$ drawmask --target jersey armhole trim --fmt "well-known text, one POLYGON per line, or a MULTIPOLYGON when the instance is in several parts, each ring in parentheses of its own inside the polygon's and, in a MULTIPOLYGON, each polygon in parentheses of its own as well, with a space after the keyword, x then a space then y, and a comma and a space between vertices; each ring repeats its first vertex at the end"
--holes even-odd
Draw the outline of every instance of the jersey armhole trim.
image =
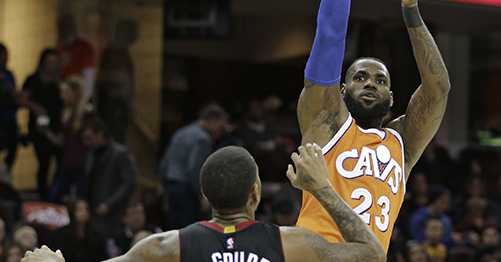
POLYGON ((323 155, 326 155, 337 143, 347 131, 352 124, 353 123, 353 119, 351 115, 352 114, 349 114, 346 120, 339 130, 338 130, 328 143, 322 148, 322 151, 323 155))
POLYGON ((405 159, 405 152, 403 140, 400 134, 395 130, 391 128, 385 128, 389 131, 396 137, 399 142, 401 146, 402 154, 402 179, 404 186, 403 185, 404 192, 404 196, 406 192, 406 182, 405 159))
POLYGON ((282 234, 281 229, 280 231, 280 226, 277 226, 279 234, 281 246, 282 248, 282 253, 283 261, 286 262, 285 252, 283 243, 282 234))
POLYGON ((182 258, 182 254, 181 243, 181 230, 179 230, 178 233, 179 249, 179 262, 181 262, 182 258))

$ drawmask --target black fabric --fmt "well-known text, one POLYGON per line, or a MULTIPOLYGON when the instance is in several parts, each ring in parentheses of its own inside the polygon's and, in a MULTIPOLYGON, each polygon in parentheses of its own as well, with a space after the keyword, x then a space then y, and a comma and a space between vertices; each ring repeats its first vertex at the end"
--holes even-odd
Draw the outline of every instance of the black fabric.
POLYGON ((280 233, 278 226, 270 223, 259 222, 241 230, 231 233, 226 234, 204 225, 199 222, 182 229, 179 234, 180 240, 181 262, 217 261, 240 262, 252 261, 253 262, 280 262, 285 261, 283 251, 280 233))
MULTIPOLYGON (((49 127, 52 132, 59 133, 61 126, 61 115, 63 107, 63 103, 60 97, 59 85, 55 82, 46 83, 42 82, 39 74, 35 73, 27 78, 23 86, 23 90, 26 90, 30 92, 30 100, 42 106, 46 110, 46 114, 50 120, 49 127)), ((37 116, 34 112, 30 112, 29 123, 29 132, 31 139, 37 139, 45 135, 40 134, 37 127, 37 116)))
POLYGON ((100 261, 106 259, 105 251, 104 247, 105 243, 94 230, 90 228, 86 230, 84 238, 78 238, 75 229, 70 225, 58 229, 54 232, 51 247, 54 250, 60 249, 63 253, 66 261, 100 261))
POLYGON ((405 7, 402 6, 402 10, 405 23, 408 28, 415 28, 424 25, 424 23, 421 17, 418 6, 412 7, 411 8, 405 7))

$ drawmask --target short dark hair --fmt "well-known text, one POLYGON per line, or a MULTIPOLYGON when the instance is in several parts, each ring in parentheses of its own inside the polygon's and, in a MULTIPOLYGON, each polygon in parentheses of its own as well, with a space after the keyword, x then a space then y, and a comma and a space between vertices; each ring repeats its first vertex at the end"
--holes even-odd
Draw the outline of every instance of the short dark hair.
POLYGON ((210 104, 206 106, 205 106, 200 112, 199 118, 203 120, 218 119, 228 119, 228 115, 224 108, 216 104, 210 104))
POLYGON ((59 54, 56 49, 48 48, 47 48, 43 50, 40 56, 39 63, 38 62, 37 72, 39 72, 45 64, 45 62, 47 59, 49 55, 56 55, 58 58, 59 60, 59 54))
POLYGON ((91 129, 95 134, 102 133, 106 139, 107 138, 109 137, 109 129, 106 123, 101 119, 97 117, 93 117, 86 123, 85 128, 84 130, 89 129, 91 129))
POLYGON ((345 82, 347 82, 347 80, 350 75, 351 71, 353 71, 353 66, 358 62, 362 60, 369 60, 383 64, 386 68, 387 67, 385 63, 381 60, 377 58, 373 57, 360 57, 356 59, 355 59, 348 68, 346 72, 345 78, 345 82))
POLYGON ((7 53, 7 49, 6 46, 1 43, 0 44, 0 52, 4 52, 7 53))
POLYGON ((233 146, 229 146, 218 150, 208 157, 201 169, 200 178, 201 187, 204 194, 212 206, 217 209, 236 209, 244 207, 248 201, 249 197, 257 178, 257 166, 253 158, 247 150, 241 147, 233 146))

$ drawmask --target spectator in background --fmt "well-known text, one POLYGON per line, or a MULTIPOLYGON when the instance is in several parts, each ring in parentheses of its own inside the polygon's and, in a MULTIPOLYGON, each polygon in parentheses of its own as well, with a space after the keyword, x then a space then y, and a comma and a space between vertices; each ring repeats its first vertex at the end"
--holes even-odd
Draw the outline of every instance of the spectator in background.
POLYGON ((428 205, 429 193, 429 186, 426 174, 420 171, 414 171, 414 169, 409 177, 409 181, 407 182, 408 188, 402 207, 395 225, 395 227, 400 227, 402 233, 407 239, 411 235, 407 226, 409 222, 411 216, 416 210, 420 208, 428 205))
POLYGON ((428 205, 429 191, 429 187, 427 179, 426 174, 420 171, 412 173, 410 180, 413 182, 409 184, 411 188, 410 192, 406 196, 406 201, 410 203, 408 207, 410 212, 414 211, 421 207, 428 205))
POLYGON ((455 220, 457 230, 470 237, 468 243, 476 246, 479 241, 479 237, 482 233, 482 231, 486 228, 495 226, 495 219, 486 215, 487 201, 486 199, 479 197, 471 197, 467 202, 466 207, 466 211, 464 216, 460 218, 455 220))
POLYGON ((134 235, 131 241, 130 248, 131 248, 137 243, 141 240, 153 234, 152 232, 146 230, 142 230, 134 234, 134 235))
POLYGON ((84 143, 92 150, 86 165, 88 180, 87 193, 86 193, 91 212, 94 216, 92 220, 96 223, 96 229, 101 233, 104 239, 108 239, 117 230, 122 227, 122 217, 132 194, 136 186, 137 180, 137 168, 135 158, 126 147, 114 141, 109 135, 106 124, 101 119, 93 118, 83 130, 84 143))
POLYGON ((30 139, 33 143, 39 164, 37 176, 38 188, 38 192, 42 200, 47 200, 47 179, 49 168, 50 160, 52 156, 59 157, 59 150, 55 144, 48 139, 43 131, 47 127, 54 133, 58 133, 61 127, 61 113, 63 106, 58 85, 60 69, 59 64, 59 56, 56 50, 50 49, 45 49, 41 55, 37 71, 27 78, 23 86, 23 95, 20 99, 20 104, 29 108, 30 114, 28 127, 30 139))
POLYGON ((124 143, 126 138, 127 131, 131 117, 131 112, 133 105, 132 101, 134 90, 133 63, 128 49, 135 41, 137 37, 137 26, 135 22, 131 20, 120 20, 116 26, 114 40, 102 53, 96 83, 96 101, 100 117, 108 124, 110 132, 110 136, 120 143, 124 143))
POLYGON ((70 224, 58 229, 54 232, 51 247, 55 250, 60 249, 67 261, 99 261, 105 259, 104 241, 99 236, 92 226, 90 219, 90 211, 88 203, 84 200, 80 199, 67 206, 70 217, 70 224))
POLYGON ((6 257, 5 261, 8 262, 20 262, 21 260, 24 256, 25 251, 24 251, 22 246, 21 245, 17 243, 13 243, 7 248, 5 257, 6 257))
POLYGON ((15 243, 19 243, 20 245, 23 249, 23 253, 28 250, 32 250, 34 248, 38 246, 38 235, 36 231, 33 227, 26 225, 19 227, 14 233, 13 236, 13 240, 15 243))
POLYGON ((407 245, 408 246, 407 255, 408 259, 405 261, 410 262, 429 262, 424 246, 418 242, 414 241, 410 241, 407 245))
POLYGON ((16 86, 14 77, 11 71, 7 70, 6 66, 8 58, 8 53, 6 47, 0 43, 0 151, 7 149, 7 155, 5 159, 5 163, 7 166, 8 171, 10 171, 16 155, 17 147, 17 127, 16 114, 17 106, 15 98, 16 86))
POLYGON ((46 135, 52 143, 62 147, 62 155, 58 171, 54 179, 49 199, 51 202, 60 203, 63 195, 68 193, 72 184, 76 184, 76 194, 80 199, 85 196, 86 177, 85 172, 85 167, 88 151, 88 147, 84 145, 82 135, 82 129, 91 118, 97 116, 91 105, 86 102, 83 96, 84 84, 80 77, 72 77, 62 82, 60 86, 61 90, 61 97, 65 105, 62 115, 62 130, 57 134, 52 133, 50 129, 46 129, 46 135))
POLYGON ((449 249, 454 245, 453 238, 454 229, 452 220, 446 213, 450 206, 451 198, 450 191, 441 185, 431 185, 429 193, 429 203, 426 207, 422 207, 414 212, 411 217, 409 223, 409 229, 411 236, 411 238, 422 242, 426 240, 425 231, 426 221, 433 218, 442 221, 443 225, 443 234, 439 242, 445 244, 449 249))
POLYGON ((295 226, 299 213, 299 205, 292 200, 293 199, 288 199, 275 197, 272 203, 273 203, 272 223, 282 226, 295 226))
POLYGON ((499 175, 493 186, 495 190, 492 190, 492 196, 489 198, 487 210, 487 215, 494 218, 496 222, 496 228, 497 230, 501 230, 501 175, 499 175))
POLYGON ((470 199, 475 198, 484 199, 488 194, 488 190, 485 181, 482 177, 476 176, 468 176, 470 177, 465 177, 464 182, 462 193, 460 196, 457 196, 453 204, 454 209, 454 218, 457 220, 461 219, 467 215, 467 204, 470 199))
POLYGON ((0 218, 0 258, 2 258, 5 251, 6 238, 5 223, 3 220, 3 219, 0 218))
POLYGON ((58 34, 58 44, 56 48, 61 56, 61 74, 63 78, 67 78, 76 75, 83 77, 85 84, 84 98, 87 102, 93 96, 94 84, 96 73, 95 54, 90 44, 77 36, 77 26, 74 17, 70 15, 64 15, 59 17, 57 22, 58 34))
POLYGON ((213 151, 213 143, 221 137, 228 120, 228 115, 222 107, 212 104, 203 108, 197 121, 178 130, 171 139, 159 164, 159 169, 160 177, 164 182, 169 204, 169 211, 167 225, 168 229, 178 229, 202 219, 206 219, 207 213, 210 209, 210 206, 202 194, 200 188, 199 176, 202 165, 206 159, 213 151))
POLYGON ((495 227, 488 227, 483 230, 481 237, 481 243, 476 247, 473 255, 469 261, 471 262, 496 261, 496 254, 499 258, 500 251, 499 240, 499 233, 495 227))
POLYGON ((499 244, 499 233, 495 227, 488 227, 484 229, 481 236, 482 244, 487 245, 498 246, 499 244))
POLYGON ((143 232, 141 234, 144 238, 144 233, 143 231, 153 233, 160 233, 163 231, 157 226, 146 222, 146 215, 144 209, 143 203, 132 202, 127 208, 125 214, 123 218, 124 223, 124 227, 120 230, 116 232, 112 238, 108 239, 106 244, 108 257, 114 257, 122 255, 128 252, 128 251, 132 245, 132 242, 137 233, 143 232))
MULTIPOLYGON (((255 100, 250 102, 247 113, 247 117, 239 127, 239 136, 243 141, 244 146, 254 157, 261 171, 262 176, 261 177, 263 183, 270 182, 278 182, 283 181, 287 178, 283 174, 283 166, 286 166, 289 160, 287 153, 276 128, 268 122, 266 121, 264 109, 261 101, 255 100)), ((266 184, 262 190, 266 191, 266 184)))
POLYGON ((443 244, 439 242, 441 238, 443 233, 443 225, 441 220, 437 219, 427 219, 424 232, 425 238, 424 242, 422 243, 425 249, 430 262, 445 262, 447 258, 447 247, 443 244))
POLYGON ((453 177, 451 178, 450 174, 456 170, 456 165, 445 148, 437 144, 438 141, 432 140, 427 146, 413 169, 413 170, 418 171, 424 172, 427 176, 428 182, 431 184, 440 184, 449 188, 455 189, 461 186, 460 182, 462 178, 453 177))

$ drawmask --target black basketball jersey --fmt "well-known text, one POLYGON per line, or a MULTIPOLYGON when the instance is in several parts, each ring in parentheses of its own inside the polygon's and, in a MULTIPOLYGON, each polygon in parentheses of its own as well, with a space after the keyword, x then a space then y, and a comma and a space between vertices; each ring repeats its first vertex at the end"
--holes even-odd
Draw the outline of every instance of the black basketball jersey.
POLYGON ((242 222, 236 225, 224 228, 214 223, 203 221, 191 225, 179 230, 181 262, 198 262, 202 261, 221 262, 285 262, 279 227, 273 224, 255 221, 242 222))

